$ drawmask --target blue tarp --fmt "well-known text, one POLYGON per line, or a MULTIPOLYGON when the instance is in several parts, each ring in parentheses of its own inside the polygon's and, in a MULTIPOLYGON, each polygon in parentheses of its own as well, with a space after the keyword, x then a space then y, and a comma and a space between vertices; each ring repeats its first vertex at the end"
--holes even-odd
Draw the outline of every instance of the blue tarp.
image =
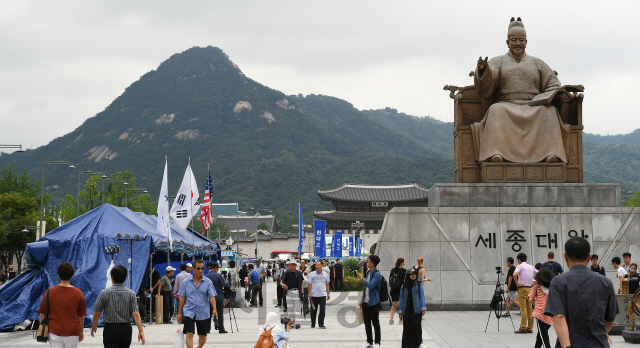
MULTIPOLYGON (((28 244, 27 251, 29 269, 0 289, 0 327, 30 319, 38 319, 37 310, 47 288, 59 283, 57 268, 61 262, 71 262, 76 270, 71 284, 83 292, 87 306, 87 315, 93 315, 93 306, 101 290, 105 287, 107 279, 107 270, 111 263, 111 256, 106 254, 105 248, 116 245, 120 246, 120 252, 114 255, 114 264, 129 267, 130 257, 133 274, 132 288, 137 293, 144 276, 148 277, 146 270, 150 260, 150 256, 155 252, 153 264, 160 264, 158 269, 163 276, 169 249, 167 237, 156 233, 156 217, 134 212, 128 209, 105 204, 63 225, 48 233, 37 242, 28 244), (148 235, 146 241, 131 242, 117 239, 117 233, 143 236, 148 235)), ((192 230, 182 231, 172 221, 171 226, 173 245, 172 260, 179 260, 182 252, 189 258, 202 258, 217 254, 219 247, 212 241, 192 230)), ((129 287, 129 277, 124 284, 129 287)), ((85 325, 90 321, 85 317, 85 325)))

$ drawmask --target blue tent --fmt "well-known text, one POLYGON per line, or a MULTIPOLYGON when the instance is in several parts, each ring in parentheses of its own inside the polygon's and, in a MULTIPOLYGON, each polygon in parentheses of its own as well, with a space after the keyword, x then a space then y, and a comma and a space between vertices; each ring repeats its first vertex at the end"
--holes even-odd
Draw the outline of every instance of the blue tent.
MULTIPOLYGON (((168 237, 157 234, 156 225, 157 217, 135 212, 125 208, 105 204, 66 223, 47 234, 37 242, 28 244, 26 254, 30 269, 0 288, 0 329, 28 319, 38 319, 37 310, 47 288, 59 283, 57 268, 61 262, 70 262, 74 267, 76 272, 70 283, 83 292, 87 306, 87 315, 93 315, 93 306, 101 290, 105 287, 107 280, 107 270, 111 263, 111 257, 104 252, 106 247, 118 245, 121 251, 114 255, 113 263, 123 265, 132 271, 132 288, 137 293, 144 278, 149 276, 146 270, 152 256, 154 264, 166 264, 169 250, 168 237), (123 236, 128 233, 132 237, 137 233, 141 239, 147 233, 147 240, 131 242, 117 239, 118 232, 123 236)), ((171 229, 173 249, 170 255, 171 260, 180 260, 182 253, 189 258, 200 258, 217 255, 220 249, 213 241, 190 229, 182 232, 172 220, 171 229)), ((91 325, 88 316, 85 320, 85 325, 91 325)), ((128 276, 124 286, 129 286, 130 280, 128 276)))

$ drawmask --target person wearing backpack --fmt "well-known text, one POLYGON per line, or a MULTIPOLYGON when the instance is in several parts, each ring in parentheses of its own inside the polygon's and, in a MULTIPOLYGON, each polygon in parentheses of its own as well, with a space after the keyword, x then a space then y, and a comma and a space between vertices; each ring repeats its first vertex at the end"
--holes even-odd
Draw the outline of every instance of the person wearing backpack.
MULTIPOLYGON (((379 348, 381 340, 381 331, 379 319, 379 314, 381 306, 381 300, 384 301, 384 293, 386 290, 386 281, 383 286, 383 278, 381 274, 376 268, 381 259, 376 255, 371 255, 366 263, 366 267, 368 271, 366 279, 362 274, 356 271, 356 275, 364 282, 364 289, 361 301, 359 306, 362 311, 367 339, 367 344, 362 348, 379 348), (375 331, 375 342, 373 337, 372 326, 375 331)), ((386 296, 388 301, 388 293, 386 296)))
MULTIPOLYGON (((390 294, 392 302, 392 306, 390 312, 390 317, 389 324, 394 324, 394 314, 398 307, 400 292, 403 282, 404 278, 405 280, 406 269, 402 267, 404 266, 404 259, 400 257, 396 260, 395 267, 390 271, 389 282, 390 290, 391 288, 390 294)), ((400 316, 400 323, 402 323, 402 319, 400 316)))
POLYGON ((422 282, 416 281, 417 277, 417 273, 415 269, 410 269, 407 273, 404 283, 401 287, 398 313, 401 319, 404 319, 402 341, 401 348, 427 348, 422 343, 422 333, 421 320, 426 312, 426 304, 422 282))
POLYGON ((280 323, 280 319, 278 314, 274 312, 269 312, 267 315, 265 325, 264 327, 260 327, 258 333, 260 336, 257 343, 255 344, 254 348, 285 348, 290 336, 290 331, 295 319, 290 319, 285 332, 280 323))
POLYGON ((421 257, 417 259, 417 265, 413 267, 418 273, 418 278, 420 282, 431 281, 432 281, 432 278, 426 278, 425 275, 425 270, 423 266, 424 261, 422 257, 421 257))

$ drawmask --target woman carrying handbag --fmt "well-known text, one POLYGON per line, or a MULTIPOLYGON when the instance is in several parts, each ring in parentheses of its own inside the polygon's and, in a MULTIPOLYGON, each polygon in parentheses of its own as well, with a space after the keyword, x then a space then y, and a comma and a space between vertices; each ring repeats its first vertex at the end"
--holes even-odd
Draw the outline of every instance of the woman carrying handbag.
POLYGON ((538 331, 534 348, 539 348, 543 347, 547 348, 551 348, 548 332, 553 323, 553 318, 544 314, 544 310, 546 306, 550 283, 554 276, 553 272, 547 267, 541 267, 541 268, 535 277, 535 282, 532 287, 528 296, 533 301, 535 301, 535 307, 532 315, 536 320, 538 331))
POLYGON ((84 339, 83 330, 86 313, 86 305, 83 293, 78 289, 72 286, 70 282, 75 272, 73 267, 69 262, 65 262, 59 265, 57 273, 60 279, 60 284, 47 290, 38 311, 40 314, 40 323, 45 322, 48 329, 48 341, 51 348, 76 348, 80 342, 84 339))

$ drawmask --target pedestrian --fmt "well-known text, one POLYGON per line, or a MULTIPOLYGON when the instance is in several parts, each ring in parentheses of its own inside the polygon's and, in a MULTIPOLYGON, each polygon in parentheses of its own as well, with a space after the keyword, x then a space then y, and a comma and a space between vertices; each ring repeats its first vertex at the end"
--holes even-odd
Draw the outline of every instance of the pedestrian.
POLYGON ((631 255, 629 252, 625 252, 624 254, 623 252, 623 258, 624 264, 622 265, 626 272, 628 273, 630 269, 631 263, 632 265, 631 259, 631 255))
POLYGON ((334 271, 335 261, 331 261, 329 268, 330 272, 329 274, 330 278, 330 290, 333 291, 335 290, 334 285, 334 271))
POLYGON ((166 270, 166 274, 162 277, 161 282, 161 294, 163 302, 163 324, 173 324, 171 320, 173 316, 173 308, 172 304, 174 297, 172 291, 171 280, 174 274, 175 269, 171 266, 167 266, 165 270, 166 270))
POLYGON ((507 275, 506 286, 507 299, 506 304, 506 310, 505 317, 510 317, 510 307, 512 304, 519 309, 518 294, 517 285, 513 277, 514 271, 515 273, 516 266, 514 266, 514 260, 512 257, 508 257, 506 261, 508 269, 507 275))
MULTIPOLYGON (((400 291, 405 280, 406 276, 406 270, 404 267, 404 259, 400 257, 396 260, 395 267, 390 271, 389 280, 390 291, 390 295, 392 302, 392 306, 390 312, 390 317, 389 324, 394 324, 394 314, 398 307, 400 296, 400 291)), ((399 321, 402 325, 402 316, 399 315, 399 321)))
POLYGON ((417 281, 417 273, 415 269, 410 269, 407 273, 403 284, 400 289, 398 314, 402 321, 404 321, 403 326, 402 343, 401 348, 427 348, 422 343, 422 329, 421 325, 422 319, 426 312, 426 304, 422 282, 417 281))
POLYGON ((535 276, 539 272, 536 268, 526 263, 527 257, 526 253, 519 253, 517 256, 517 261, 519 265, 515 269, 513 277, 515 280, 518 287, 518 299, 521 315, 521 322, 519 330, 516 330, 515 333, 532 333, 534 321, 532 316, 533 308, 528 296, 535 276))
POLYGON ((425 273, 426 273, 424 268, 423 265, 424 261, 422 257, 421 257, 417 259, 417 263, 416 266, 412 267, 418 272, 418 277, 419 281, 423 282, 428 281, 432 281, 432 278, 426 278, 425 273))
POLYGON ((550 283, 555 276, 552 269, 548 267, 542 267, 535 277, 535 281, 532 285, 532 288, 528 296, 536 304, 532 315, 536 320, 538 331, 536 338, 535 348, 540 348, 544 345, 545 348, 551 348, 548 331, 553 323, 553 318, 544 314, 550 283))
POLYGON ((254 271, 256 271, 258 275, 259 279, 258 284, 257 291, 259 302, 259 306, 262 307, 263 305, 263 300, 262 285, 264 282, 264 277, 266 277, 267 271, 266 272, 266 267, 262 264, 260 259, 256 259, 256 266, 254 267, 254 271))
POLYGON ((330 299, 329 276, 324 270, 320 261, 316 261, 315 266, 315 271, 311 272, 308 277, 309 287, 309 299, 313 304, 311 307, 311 328, 315 328, 316 318, 316 313, 317 315, 318 328, 322 329, 326 329, 324 323, 326 303, 330 299))
POLYGON ((380 348, 381 336, 379 318, 379 314, 381 306, 380 301, 380 297, 382 276, 376 268, 381 259, 376 255, 371 255, 366 263, 367 273, 366 280, 363 275, 356 271, 356 275, 364 282, 364 289, 359 306, 362 310, 367 340, 367 345, 363 348, 380 348), (375 333, 375 342, 373 337, 372 326, 375 333))
MULTIPOLYGON (((637 272, 638 267, 636 263, 632 263, 630 266, 630 270, 628 274, 626 279, 628 279, 629 285, 629 294, 635 294, 640 287, 640 276, 637 272)), ((630 327, 635 328, 635 315, 633 314, 635 305, 635 301, 630 301, 627 309, 627 313, 630 319, 630 327)))
POLYGON ((607 278, 597 273, 590 271, 587 267, 590 257, 590 246, 587 240, 581 237, 572 237, 565 244, 564 258, 569 269, 567 272, 554 278, 551 282, 544 314, 553 317, 553 323, 558 339, 555 347, 571 347, 576 348, 599 347, 609 347, 608 334, 619 311, 616 296, 612 282, 607 278))
MULTIPOLYGON (((327 274, 331 274, 330 273, 329 261, 327 259, 323 259, 322 262, 322 267, 323 271, 327 273, 327 274)), ((314 269, 310 270, 313 272, 315 270, 315 266, 314 269)))
MULTIPOLYGON (((264 333, 269 331, 273 344, 258 345, 261 347, 264 346, 273 346, 273 345, 277 348, 286 348, 288 341, 290 337, 290 332, 291 328, 295 321, 295 319, 291 319, 288 321, 286 331, 282 328, 279 315, 274 312, 269 312, 266 317, 265 326, 259 328, 258 334, 261 336, 260 339, 263 339, 264 333)), ((261 343, 260 341, 257 343, 261 343)))
POLYGON ((238 273, 240 287, 247 288, 248 284, 247 279, 249 272, 247 266, 247 264, 243 264, 241 268, 238 273))
POLYGON ((249 265, 249 273, 250 271, 249 280, 249 286, 248 290, 251 295, 250 307, 258 307, 258 295, 260 284, 260 278, 257 271, 255 269, 254 265, 249 265))
POLYGON ((152 285, 150 290, 152 302, 151 306, 152 316, 155 322, 155 309, 156 297, 160 297, 161 289, 160 284, 161 278, 160 274, 158 270, 154 269, 152 265, 148 265, 147 272, 151 277, 151 283, 152 285))
POLYGON ((596 272, 604 276, 606 276, 605 270, 604 267, 599 265, 599 259, 598 255, 594 254, 593 254, 591 258, 592 266, 591 264, 590 269, 594 272, 596 272))
POLYGON ((186 335, 186 344, 187 348, 193 348, 193 340, 197 327, 198 339, 198 348, 202 348, 206 342, 211 325, 211 315, 217 316, 217 308, 215 298, 216 292, 212 282, 208 278, 203 276, 205 266, 203 260, 196 260, 193 276, 183 281, 179 292, 180 300, 177 321, 184 324, 183 331, 186 335), (213 307, 212 312, 208 311, 208 303, 213 307))
POLYGON ((284 266, 281 261, 279 264, 278 262, 278 267, 277 271, 274 272, 274 280, 276 283, 277 289, 277 305, 274 307, 278 308, 282 307, 283 293, 283 289, 280 283, 284 269, 284 266))
POLYGON ((554 261, 554 252, 550 251, 549 253, 548 251, 548 261, 542 264, 542 267, 547 267, 556 275, 562 274, 564 272, 562 267, 559 263, 554 261))
POLYGON ((179 290, 183 281, 191 277, 192 275, 188 272, 188 268, 187 264, 182 263, 179 267, 181 272, 176 276, 175 276, 173 293, 177 298, 179 290))
POLYGON ((60 284, 50 288, 45 292, 38 311, 40 315, 39 319, 42 323, 45 313, 48 309, 48 321, 49 343, 51 348, 75 348, 84 338, 83 330, 84 324, 84 316, 86 316, 86 304, 82 291, 72 286, 70 282, 75 272, 73 265, 67 262, 63 262, 58 266, 57 273, 60 280, 60 284))
MULTIPOLYGON (((285 306, 285 313, 287 310, 286 304, 290 304, 293 308, 293 319, 300 319, 301 297, 303 282, 303 276, 301 271, 297 270, 297 264, 288 260, 289 272, 283 272, 283 276, 280 282, 285 292, 286 299, 285 306)), ((300 324, 296 324, 296 328, 300 328, 300 324)))
POLYGON ((618 292, 620 295, 622 288, 622 282, 625 277, 628 273, 621 265, 621 261, 619 257, 615 256, 611 261, 613 266, 617 273, 617 277, 619 280, 619 288, 618 292))
POLYGON ((138 329, 138 341, 145 345, 145 340, 144 331, 139 311, 135 292, 127 288, 123 284, 127 277, 127 268, 121 265, 117 265, 111 269, 110 273, 112 286, 101 291, 94 305, 94 312, 91 331, 91 336, 94 337, 97 330, 97 325, 102 314, 102 321, 104 325, 103 334, 103 344, 105 348, 126 348, 130 347, 132 339, 132 328, 131 324, 132 318, 138 329))
POLYGON ((345 272, 344 268, 344 264, 342 264, 341 259, 337 259, 334 268, 334 287, 336 291, 344 291, 344 276, 345 272))
MULTIPOLYGON (((226 283, 223 276, 219 272, 219 266, 217 262, 208 262, 207 266, 209 269, 209 273, 205 276, 210 279, 213 285, 216 292, 215 299, 216 303, 216 307, 218 310, 217 316, 218 322, 218 326, 217 331, 221 334, 227 333, 224 328, 224 290, 226 283)), ((210 305, 210 312, 211 314, 213 309, 210 305)), ((213 317, 212 313, 211 315, 212 319, 213 317)))
POLYGON ((307 314, 311 311, 309 310, 308 289, 308 275, 311 271, 310 267, 307 266, 305 259, 301 259, 300 262, 300 268, 299 268, 302 273, 303 277, 303 287, 301 290, 303 309, 304 313, 307 314))

